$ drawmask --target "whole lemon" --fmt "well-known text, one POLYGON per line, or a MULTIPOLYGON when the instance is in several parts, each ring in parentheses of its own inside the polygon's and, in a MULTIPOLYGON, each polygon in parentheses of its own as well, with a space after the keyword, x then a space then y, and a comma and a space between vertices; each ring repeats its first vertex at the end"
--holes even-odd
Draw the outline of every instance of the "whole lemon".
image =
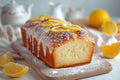
POLYGON ((103 22, 109 20, 110 20, 110 16, 108 12, 106 10, 100 9, 96 9, 98 10, 94 10, 89 16, 89 21, 91 26, 96 28, 100 28, 103 22))

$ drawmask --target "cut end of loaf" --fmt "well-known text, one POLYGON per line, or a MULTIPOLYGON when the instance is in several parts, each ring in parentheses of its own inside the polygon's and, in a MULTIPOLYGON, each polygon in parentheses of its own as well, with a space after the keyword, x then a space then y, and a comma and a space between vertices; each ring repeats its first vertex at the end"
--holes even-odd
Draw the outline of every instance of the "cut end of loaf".
POLYGON ((68 42, 56 49, 55 54, 54 58, 55 56, 55 63, 54 67, 59 68, 59 67, 63 67, 72 66, 85 63, 89 63, 91 60, 94 47, 93 45, 94 45, 91 41, 83 39, 79 39, 75 40, 72 40, 68 42))

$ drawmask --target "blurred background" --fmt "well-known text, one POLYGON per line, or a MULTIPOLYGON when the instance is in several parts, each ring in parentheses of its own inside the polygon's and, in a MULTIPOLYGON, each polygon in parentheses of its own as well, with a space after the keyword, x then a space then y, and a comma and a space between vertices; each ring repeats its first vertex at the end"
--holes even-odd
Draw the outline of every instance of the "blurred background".
MULTIPOLYGON (((120 17, 120 0, 16 0, 17 2, 27 7, 29 4, 33 3, 34 5, 32 11, 32 17, 39 16, 41 14, 50 14, 50 5, 49 7, 48 2, 54 2, 62 4, 62 9, 64 13, 64 15, 68 7, 77 8, 82 8, 84 11, 84 15, 87 16, 91 13, 90 12, 94 10, 94 9, 98 9, 101 8, 106 10, 110 13, 111 17, 117 18, 120 17)), ((0 0, 0 6, 2 6, 10 2, 12 0, 0 0)))

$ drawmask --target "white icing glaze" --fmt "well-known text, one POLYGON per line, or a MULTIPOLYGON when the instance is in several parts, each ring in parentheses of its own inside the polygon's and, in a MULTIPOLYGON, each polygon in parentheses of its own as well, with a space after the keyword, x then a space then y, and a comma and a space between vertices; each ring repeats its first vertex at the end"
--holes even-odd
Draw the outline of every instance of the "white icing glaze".
MULTIPOLYGON (((68 41, 69 39, 73 38, 73 32, 66 32, 56 33, 52 33, 50 30, 50 28, 47 28, 41 27, 40 22, 38 25, 38 22, 34 22, 30 23, 27 23, 25 27, 23 28, 26 29, 27 33, 27 39, 26 37, 27 41, 26 39, 27 45, 28 48, 28 40, 30 37, 30 35, 32 35, 32 39, 30 39, 30 41, 32 44, 32 52, 34 52, 34 47, 35 49, 34 42, 34 38, 36 38, 38 42, 37 51, 38 55, 37 53, 37 57, 39 57, 40 51, 40 43, 42 43, 43 51, 45 57, 46 55, 46 48, 50 49, 49 50, 49 53, 52 53, 53 49, 53 45, 55 44, 60 45, 60 43, 64 41, 68 41)), ((78 31, 78 35, 81 36, 87 35, 88 34, 87 31, 83 30, 82 31, 78 31)))

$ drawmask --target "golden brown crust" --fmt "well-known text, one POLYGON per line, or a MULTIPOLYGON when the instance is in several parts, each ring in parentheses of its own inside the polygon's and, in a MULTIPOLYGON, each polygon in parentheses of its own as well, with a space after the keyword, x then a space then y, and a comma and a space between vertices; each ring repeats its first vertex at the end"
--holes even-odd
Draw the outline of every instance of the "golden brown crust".
MULTIPOLYGON (((36 38, 34 38, 34 50, 33 54, 43 61, 48 65, 51 67, 55 68, 68 67, 79 65, 86 64, 86 63, 90 63, 91 59, 92 59, 92 55, 94 48, 94 40, 88 36, 84 37, 79 37, 79 39, 86 39, 90 41, 91 43, 92 41, 92 48, 91 48, 89 57, 87 61, 80 63, 74 64, 70 65, 72 64, 65 66, 57 66, 56 63, 57 63, 55 59, 56 53, 55 54, 55 49, 61 45, 57 45, 53 47, 55 48, 54 49, 52 53, 53 54, 50 54, 49 49, 50 48, 46 47, 46 56, 44 56, 43 51, 43 47, 41 42, 40 45, 40 51, 38 54, 37 46, 38 48, 38 42, 36 38), (37 55, 39 54, 39 57, 37 55)), ((26 46, 27 42, 26 44, 26 33, 24 29, 22 29, 23 44, 26 46)), ((31 52, 32 50, 32 42, 31 44, 30 40, 32 37, 33 36, 29 36, 28 41, 28 46, 29 46, 28 48, 31 52)), ((62 45, 63 44, 64 44, 69 41, 62 41, 64 42, 60 43, 62 45)), ((74 38, 71 38, 71 40, 74 40, 74 38)))
MULTIPOLYGON (((87 35, 85 31, 82 32, 82 31, 67 33, 61 35, 61 33, 59 36, 62 36, 59 42, 54 42, 54 39, 57 40, 56 38, 60 39, 59 38, 57 35, 57 37, 54 37, 54 34, 50 33, 47 34, 47 36, 44 36, 48 39, 49 36, 50 40, 48 41, 52 41, 51 43, 54 43, 50 46, 49 46, 50 44, 47 46, 43 46, 44 44, 46 41, 44 41, 44 43, 40 42, 39 43, 39 39, 38 36, 37 37, 33 36, 32 32, 31 34, 28 34, 27 31, 28 29, 32 31, 33 28, 35 28, 35 25, 40 25, 40 23, 36 23, 38 24, 31 25, 27 25, 27 28, 26 25, 22 28, 21 29, 22 35, 23 45, 29 49, 35 56, 43 61, 48 65, 51 67, 56 68, 69 67, 73 66, 80 65, 84 64, 89 63, 91 62, 92 56, 94 49, 94 41, 88 34, 87 35), (70 41, 74 41, 76 40, 82 40, 82 41, 86 40, 90 42, 91 44, 92 42, 91 47, 91 49, 90 47, 88 58, 82 62, 75 63, 64 65, 59 65, 59 62, 58 64, 56 57, 57 59, 56 55, 57 56, 56 50, 62 45, 66 44, 70 41), (53 47, 52 53, 51 50, 48 48, 52 47, 53 47), (44 53, 44 49, 46 53, 45 55, 44 53), (67 36, 64 36, 65 35, 67 36), (67 39, 68 38, 70 39, 67 39)), ((37 35, 38 35, 38 33, 35 31, 37 35)))
POLYGON ((22 40, 24 46, 26 47, 26 30, 25 30, 22 28, 21 28, 22 40))

